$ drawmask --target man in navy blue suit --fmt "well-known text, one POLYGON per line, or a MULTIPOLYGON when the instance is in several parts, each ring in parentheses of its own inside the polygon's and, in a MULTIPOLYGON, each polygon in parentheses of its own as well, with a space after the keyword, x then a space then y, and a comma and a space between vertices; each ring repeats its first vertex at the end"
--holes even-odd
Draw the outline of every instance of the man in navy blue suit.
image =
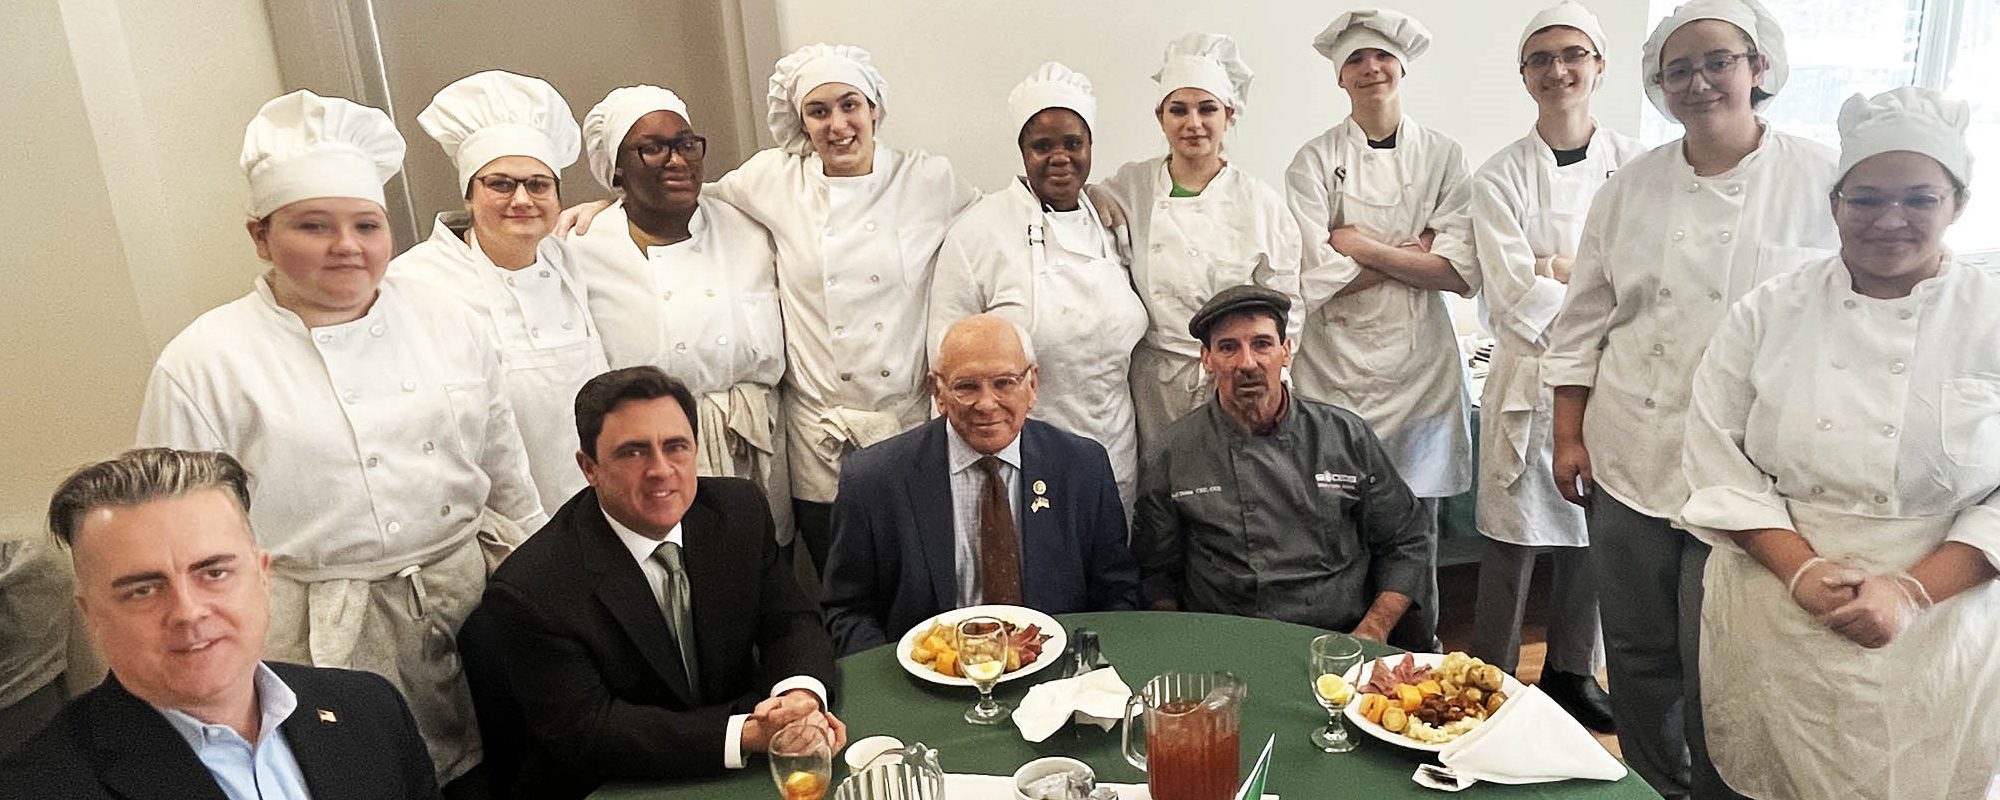
POLYGON ((1016 325, 990 313, 959 320, 943 336, 931 376, 933 395, 943 417, 848 456, 831 513, 833 540, 827 563, 824 599, 829 631, 843 654, 892 641, 908 629, 945 610, 987 603, 1022 605, 1052 614, 1137 608, 1138 572, 1127 544, 1126 519, 1105 449, 1096 442, 1027 417, 1035 401, 1039 378, 1029 336, 1016 325))

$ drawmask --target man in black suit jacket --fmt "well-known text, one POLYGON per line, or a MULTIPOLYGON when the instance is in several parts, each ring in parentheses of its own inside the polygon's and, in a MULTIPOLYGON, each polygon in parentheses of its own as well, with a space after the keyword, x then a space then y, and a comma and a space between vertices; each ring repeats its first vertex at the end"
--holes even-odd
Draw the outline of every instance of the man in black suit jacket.
POLYGON ((837 747, 844 743, 844 726, 824 709, 834 670, 832 649, 816 610, 795 582, 791 565, 779 558, 767 503, 752 482, 735 478, 695 478, 696 408, 688 388, 652 367, 631 367, 600 375, 581 388, 575 405, 582 450, 577 457, 591 485, 568 502, 494 573, 476 617, 502 641, 505 697, 474 695, 483 721, 493 713, 518 713, 526 727, 514 797, 580 797, 607 780, 700 776, 742 766, 744 753, 763 752, 775 730, 797 719, 818 720, 837 747), (678 574, 665 562, 680 560, 678 574))
POLYGON ((944 417, 852 454, 845 462, 832 513, 834 540, 828 561, 824 602, 830 631, 844 654, 882 644, 942 611, 983 603, 1015 603, 1050 613, 1134 609, 1138 601, 1138 572, 1126 542, 1126 519, 1106 452, 1098 443, 1028 418, 1040 383, 1030 340, 1017 325, 986 313, 958 321, 943 336, 932 376, 933 394, 944 417))
POLYGON ((234 800, 310 796, 319 800, 398 800, 440 797, 428 752, 404 701, 387 680, 369 673, 262 662, 260 658, 268 624, 269 555, 258 549, 249 528, 247 474, 229 455, 153 448, 83 468, 66 480, 50 504, 49 525, 70 548, 77 574, 77 601, 113 673, 100 686, 72 701, 54 721, 0 764, 0 798, 86 798, 234 800))

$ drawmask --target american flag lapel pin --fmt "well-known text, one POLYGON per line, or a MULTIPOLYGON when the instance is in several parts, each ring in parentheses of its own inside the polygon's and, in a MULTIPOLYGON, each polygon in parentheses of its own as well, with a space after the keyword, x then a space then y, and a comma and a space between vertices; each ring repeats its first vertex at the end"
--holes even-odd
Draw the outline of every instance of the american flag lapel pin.
POLYGON ((335 724, 339 721, 335 712, 325 709, 318 709, 317 714, 320 721, 326 724, 335 724))

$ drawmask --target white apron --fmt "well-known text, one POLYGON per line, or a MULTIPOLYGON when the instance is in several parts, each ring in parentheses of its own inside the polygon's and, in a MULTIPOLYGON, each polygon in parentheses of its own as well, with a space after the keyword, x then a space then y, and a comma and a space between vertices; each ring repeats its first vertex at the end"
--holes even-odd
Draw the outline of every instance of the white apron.
MULTIPOLYGON (((1453 496, 1470 488, 1472 475, 1470 429, 1464 364, 1442 294, 1391 281, 1348 295, 1331 297, 1309 315, 1292 372, 1301 395, 1344 407, 1363 417, 1381 440, 1402 478, 1419 497, 1453 496)), ((1333 141, 1336 170, 1327 229, 1352 225, 1392 245, 1413 242, 1430 223, 1436 200, 1419 195, 1432 178, 1420 172, 1422 138, 1413 121, 1403 120, 1395 149, 1371 149, 1355 124, 1346 121, 1333 141)))
MULTIPOLYGON (((1109 232, 1093 224, 1094 241, 1067 243, 1060 240, 1044 214, 1036 207, 1026 218, 1032 276, 1029 303, 1033 318, 1026 326, 1039 344, 1040 389, 1033 414, 1067 431, 1090 437, 1105 447, 1129 518, 1136 491, 1138 447, 1129 377, 1132 350, 1147 329, 1146 310, 1133 289, 1126 269, 1116 259, 1117 248, 1109 232), (1064 255, 1052 261, 1048 251, 1052 242, 1064 255)), ((1081 199, 1082 212, 1095 219, 1098 211, 1087 197, 1081 199)))
MULTIPOLYGON (((1737 548, 1716 547, 1707 562, 1701 640, 1703 714, 1718 773, 1736 790, 1758 798, 1926 798, 1975 800, 2000 794, 2000 617, 2000 584, 1988 582, 1925 610, 1886 647, 1869 651, 1818 625, 1789 598, 1782 581, 1737 548)), ((1824 558, 1847 561, 1871 573, 1905 570, 1942 543, 1955 517, 1893 518, 1851 516, 1796 502, 1786 503, 1798 530, 1824 558)))

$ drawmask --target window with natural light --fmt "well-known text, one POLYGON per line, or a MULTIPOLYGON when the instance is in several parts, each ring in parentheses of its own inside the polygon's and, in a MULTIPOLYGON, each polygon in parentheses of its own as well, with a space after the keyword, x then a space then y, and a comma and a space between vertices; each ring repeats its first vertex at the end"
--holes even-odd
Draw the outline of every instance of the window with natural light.
MULTIPOLYGON (((1947 232, 1947 243, 1960 252, 2000 255, 2000 172, 2000 118, 2000 0, 1763 0, 1785 29, 1791 65, 1790 77, 1780 96, 1765 108, 1765 116, 1780 129, 1838 146, 1836 119, 1842 103, 1856 92, 1874 94, 1900 85, 1920 85, 1938 89, 1970 103, 1973 121, 1968 134, 1975 158, 1973 195, 1964 217, 1947 232)), ((1641 138, 1651 145, 1679 137, 1680 129, 1647 104, 1642 113, 1641 138)), ((1651 0, 1652 19, 1663 19, 1679 3, 1674 0, 1651 0)))

